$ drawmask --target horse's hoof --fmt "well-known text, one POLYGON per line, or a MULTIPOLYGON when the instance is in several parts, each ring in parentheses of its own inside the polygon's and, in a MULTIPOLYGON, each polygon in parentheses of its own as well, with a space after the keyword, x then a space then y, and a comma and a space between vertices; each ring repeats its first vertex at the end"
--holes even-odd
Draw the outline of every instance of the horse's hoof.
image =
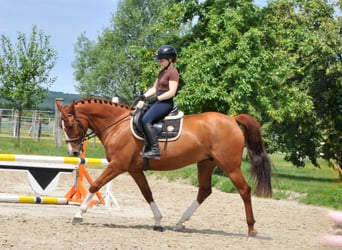
POLYGON ((256 230, 252 230, 248 232, 248 236, 249 236, 253 237, 257 235, 257 231, 256 230))
POLYGON ((79 224, 83 221, 83 218, 81 217, 74 217, 72 221, 73 226, 74 225, 79 224))
POLYGON ((185 225, 178 223, 177 223, 174 228, 174 231, 179 231, 185 229, 185 225))
POLYGON ((155 231, 162 232, 164 231, 163 227, 161 226, 154 226, 153 230, 155 231))

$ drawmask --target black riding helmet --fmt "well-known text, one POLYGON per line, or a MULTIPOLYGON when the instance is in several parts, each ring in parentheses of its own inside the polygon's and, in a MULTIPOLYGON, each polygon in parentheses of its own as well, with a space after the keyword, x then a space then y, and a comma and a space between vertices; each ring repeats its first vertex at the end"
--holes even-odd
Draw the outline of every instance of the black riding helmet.
POLYGON ((176 59, 177 57, 177 52, 175 48, 173 46, 169 45, 162 45, 157 51, 157 55, 156 53, 155 60, 157 61, 163 59, 176 59))

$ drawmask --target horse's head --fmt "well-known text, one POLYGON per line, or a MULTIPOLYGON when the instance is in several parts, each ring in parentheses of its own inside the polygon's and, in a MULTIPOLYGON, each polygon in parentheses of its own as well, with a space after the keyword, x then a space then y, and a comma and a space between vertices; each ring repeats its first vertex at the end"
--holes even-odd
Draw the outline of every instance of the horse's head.
POLYGON ((66 138, 66 142, 68 145, 68 154, 71 156, 79 156, 82 151, 83 147, 83 143, 86 138, 87 134, 86 133, 86 129, 82 123, 82 122, 76 115, 74 107, 75 103, 72 103, 68 106, 64 106, 60 104, 58 100, 56 100, 56 108, 60 111, 61 117, 61 122, 60 126, 61 126, 64 132, 66 138))

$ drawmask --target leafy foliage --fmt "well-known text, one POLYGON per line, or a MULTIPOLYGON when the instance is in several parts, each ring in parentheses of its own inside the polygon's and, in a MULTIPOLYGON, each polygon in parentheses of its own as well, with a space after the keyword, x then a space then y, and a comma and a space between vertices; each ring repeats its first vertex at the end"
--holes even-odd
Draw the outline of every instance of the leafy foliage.
POLYGON ((28 108, 35 107, 42 102, 47 95, 49 86, 57 79, 50 76, 50 72, 56 63, 56 51, 53 50, 50 45, 49 36, 44 35, 43 31, 38 30, 37 26, 33 26, 31 34, 28 39, 23 33, 18 33, 17 41, 15 48, 12 44, 9 38, 4 35, 1 35, 1 46, 2 50, 0 56, 0 93, 1 97, 10 103, 12 107, 19 111, 19 124, 17 134, 18 144, 20 140, 20 136, 21 113, 24 107, 28 108))
POLYGON ((9 38, 4 35, 1 35, 1 44, 2 52, 0 55, 0 92, 2 97, 11 103, 13 107, 17 107, 21 109, 24 107, 28 108, 33 107, 42 102, 43 99, 47 96, 48 88, 57 78, 50 78, 50 70, 54 67, 56 60, 56 53, 50 46, 49 36, 45 36, 43 31, 38 30, 37 26, 33 26, 32 31, 28 39, 24 34, 19 32, 17 38, 18 42, 14 47, 9 38))
POLYGON ((80 36, 75 47, 76 58, 73 64, 76 78, 80 83, 77 89, 83 95, 95 95, 109 97, 118 96, 121 102, 127 103, 131 103, 134 97, 140 93, 141 89, 150 85, 156 76, 155 70, 148 66, 152 63, 155 49, 163 35, 155 35, 158 31, 154 29, 152 24, 158 22, 158 19, 163 18, 159 14, 169 1, 155 0, 142 1, 134 0, 128 0, 120 3, 117 11, 112 20, 111 27, 105 28, 96 43, 88 40, 84 34, 80 36))
POLYGON ((84 43, 79 44, 76 72, 81 74, 80 90, 88 90, 108 95, 111 91, 127 102, 150 85, 158 70, 150 61, 156 48, 163 44, 173 44, 179 52, 179 59, 176 65, 181 73, 180 88, 176 100, 181 109, 188 113, 195 113, 207 111, 217 111, 232 115, 248 113, 256 117, 261 123, 266 144, 269 152, 285 152, 285 158, 298 166, 304 166, 307 158, 318 167, 317 158, 323 153, 326 160, 334 159, 341 167, 342 129, 342 99, 341 60, 342 42, 341 37, 342 19, 334 13, 334 8, 341 7, 341 1, 334 3, 324 0, 271 0, 265 8, 259 8, 249 0, 221 1, 146 1, 142 3, 131 0, 125 0, 113 17, 112 26, 104 30, 103 35, 94 43, 80 36, 84 43))
MULTIPOLYGON (((269 131, 278 131, 273 137, 271 149, 286 152, 286 159, 299 166, 304 166, 305 155, 309 157, 313 164, 318 165, 316 161, 322 151, 321 142, 325 142, 333 150, 325 154, 326 159, 334 158, 341 153, 341 133, 329 124, 335 119, 331 115, 331 110, 336 118, 342 114, 337 108, 337 100, 341 94, 342 81, 341 74, 341 54, 342 44, 337 35, 341 26, 333 17, 334 11, 332 6, 323 1, 314 1, 273 1, 264 11, 264 28, 272 37, 270 50, 273 50, 274 58, 278 65, 271 73, 273 78, 281 84, 282 97, 279 102, 280 107, 274 110, 275 114, 272 115, 272 124, 268 127, 269 131), (337 132, 333 143, 329 143, 324 137, 333 131, 337 132), (334 92, 333 96, 327 94, 334 92)), ((341 166, 341 156, 338 157, 341 166)))

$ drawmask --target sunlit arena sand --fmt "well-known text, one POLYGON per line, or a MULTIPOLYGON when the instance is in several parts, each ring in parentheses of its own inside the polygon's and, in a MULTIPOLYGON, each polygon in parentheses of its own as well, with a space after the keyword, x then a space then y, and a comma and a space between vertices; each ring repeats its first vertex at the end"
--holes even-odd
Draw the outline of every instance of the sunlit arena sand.
MULTIPOLYGON (((197 196, 197 188, 182 180, 171 182, 165 179, 161 179, 153 174, 147 176, 156 201, 163 215, 162 224, 164 232, 153 231, 154 220, 150 207, 144 200, 132 178, 125 174, 116 178, 113 182, 113 194, 120 206, 119 210, 115 205, 111 208, 98 207, 89 209, 81 225, 72 225, 72 219, 79 207, 74 205, 49 205, 0 203, 0 249, 145 249, 194 249, 198 250, 219 249, 262 249, 266 250, 283 249, 331 249, 320 245, 323 237, 336 232, 328 215, 330 210, 324 208, 299 204, 294 201, 282 201, 252 197, 254 213, 256 220, 257 237, 247 237, 245 217, 242 201, 238 194, 232 194, 224 193, 214 189, 212 194, 201 206, 185 225, 185 229, 177 232, 173 231, 174 226, 184 211, 197 196)), ((28 184, 26 173, 0 171, 0 190, 1 194, 35 195, 28 184)), ((75 180, 75 173, 61 175, 59 184, 51 196, 62 197, 71 187, 75 180)), ((90 170, 90 174, 94 179, 99 175, 101 170, 90 170)), ((104 187, 101 192, 106 192, 104 187)))

